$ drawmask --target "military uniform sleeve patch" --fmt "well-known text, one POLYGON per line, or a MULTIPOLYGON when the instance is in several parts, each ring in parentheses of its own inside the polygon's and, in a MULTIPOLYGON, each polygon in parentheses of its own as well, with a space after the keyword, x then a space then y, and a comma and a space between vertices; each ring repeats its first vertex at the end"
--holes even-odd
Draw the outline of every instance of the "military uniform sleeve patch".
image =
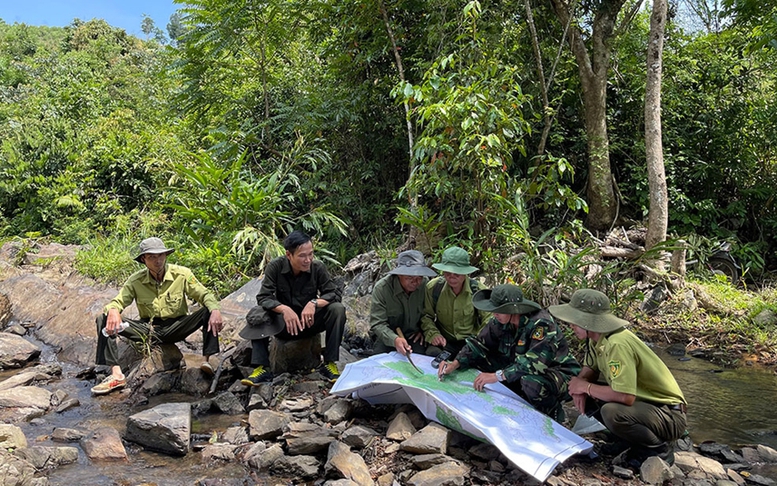
POLYGON ((195 285, 199 282, 198 281, 194 275, 192 274, 188 277, 187 282, 190 285, 195 285))
POLYGON ((621 362, 617 360, 613 360, 608 362, 609 371, 612 378, 617 378, 620 373, 622 370, 621 362))
POLYGON ((534 329, 534 330, 531 337, 534 340, 540 341, 544 339, 545 335, 545 328, 543 327, 538 327, 534 329))

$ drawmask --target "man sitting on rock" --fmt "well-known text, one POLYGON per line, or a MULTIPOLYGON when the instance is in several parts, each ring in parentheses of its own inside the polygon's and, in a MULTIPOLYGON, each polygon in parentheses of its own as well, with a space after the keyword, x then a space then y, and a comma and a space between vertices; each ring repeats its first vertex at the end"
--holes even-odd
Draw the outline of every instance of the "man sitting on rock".
POLYGON ((423 254, 416 250, 408 250, 399 254, 396 261, 396 267, 376 283, 371 297, 370 318, 370 328, 375 337, 374 352, 385 353, 394 349, 403 356, 410 352, 424 354, 426 350, 425 341, 420 328, 420 321, 424 308, 425 288, 429 277, 435 277, 436 273, 425 265, 423 254), (402 330, 402 336, 397 334, 396 329, 402 330))
POLYGON ((633 333, 625 328, 628 322, 612 315, 608 297, 599 291, 588 289, 576 290, 568 304, 548 308, 553 317, 571 324, 575 337, 586 340, 583 371, 569 382, 569 391, 578 410, 601 420, 610 432, 622 440, 626 446, 631 446, 625 459, 628 465, 636 467, 648 457, 656 455, 671 465, 674 461, 673 442, 684 434, 686 427, 686 403, 683 394, 669 369, 653 351, 633 333), (599 382, 596 378, 603 378, 605 382, 599 382))
POLYGON ((333 383, 340 375, 336 364, 345 326, 346 314, 344 306, 340 303, 341 297, 339 288, 331 278, 324 264, 314 258, 313 244, 310 236, 300 231, 293 231, 284 240, 285 255, 272 260, 267 266, 261 288, 257 296, 257 302, 268 314, 268 325, 251 325, 251 321, 241 331, 239 336, 252 341, 252 364, 255 368, 249 376, 240 382, 247 386, 257 386, 273 380, 274 376, 270 368, 269 349, 269 337, 273 335, 284 341, 309 338, 326 331, 326 340, 323 363, 318 369, 319 373, 333 383))
POLYGON ((487 325, 476 338, 467 338, 465 346, 452 362, 442 362, 438 369, 439 378, 459 368, 475 367, 482 371, 474 381, 474 388, 481 392, 486 384, 501 382, 527 401, 538 410, 557 420, 563 420, 562 403, 570 399, 566 386, 572 378, 580 372, 580 365, 570 353, 565 337, 550 314, 536 303, 524 298, 521 289, 516 285, 506 284, 497 286, 492 290, 482 290, 476 293, 473 299, 474 308, 494 313, 487 325))
POLYGON ((187 267, 166 263, 167 255, 173 253, 175 249, 168 249, 160 238, 147 238, 139 244, 139 253, 134 259, 146 267, 130 276, 116 297, 104 307, 104 313, 97 317, 96 322, 98 339, 97 343, 96 364, 112 366, 112 374, 90 390, 96 395, 102 395, 126 386, 126 379, 119 365, 116 336, 121 335, 134 343, 171 344, 181 341, 200 328, 203 333, 203 354, 206 358, 201 367, 206 374, 213 375, 213 367, 209 360, 210 356, 219 353, 218 335, 223 326, 219 303, 214 294, 201 284, 187 267), (134 301, 136 302, 139 316, 138 320, 123 318, 120 313, 134 301), (202 307, 192 314, 188 314, 187 297, 199 303, 202 307))

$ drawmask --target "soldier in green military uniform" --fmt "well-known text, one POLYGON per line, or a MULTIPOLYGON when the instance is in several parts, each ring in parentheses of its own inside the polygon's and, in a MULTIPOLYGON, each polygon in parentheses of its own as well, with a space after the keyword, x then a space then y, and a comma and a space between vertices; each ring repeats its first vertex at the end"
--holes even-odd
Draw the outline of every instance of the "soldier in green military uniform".
POLYGON ((474 387, 481 392, 488 383, 501 382, 527 401, 538 410, 557 420, 563 420, 562 403, 569 399, 567 384, 572 377, 578 374, 581 367, 570 353, 565 337, 550 314, 536 303, 524 298, 520 288, 510 283, 477 292, 472 300, 475 308, 494 313, 492 317, 476 338, 468 338, 465 345, 453 362, 444 362, 439 365, 438 372, 440 378, 458 368, 475 367, 482 371, 475 380, 474 387))
POLYGON ((105 313, 97 317, 96 322, 98 339, 97 343, 96 364, 112 366, 112 373, 102 382, 90 390, 97 396, 125 387, 126 379, 118 363, 118 350, 115 338, 120 335, 135 343, 146 342, 171 344, 181 341, 200 328, 203 333, 203 354, 206 358, 201 367, 206 374, 213 375, 213 367, 208 360, 210 356, 219 353, 218 335, 223 325, 219 302, 213 293, 200 283, 188 268, 167 263, 165 258, 175 250, 167 248, 160 238, 147 238, 140 243, 136 261, 146 267, 130 276, 118 294, 104 309, 105 313), (135 300, 140 319, 122 318, 121 312, 135 300), (199 303, 202 307, 192 314, 188 314, 187 297, 199 303))
POLYGON ((625 461, 635 467, 650 456, 658 456, 670 464, 674 461, 673 442, 684 434, 686 427, 686 401, 676 381, 663 361, 640 339, 625 327, 629 322, 612 315, 608 297, 599 291, 588 289, 576 290, 568 304, 549 307, 550 313, 559 320, 570 323, 577 338, 586 340, 586 354, 582 371, 569 382, 569 391, 578 410, 601 419, 610 432, 624 441, 630 448, 625 461), (598 411, 589 407, 594 403, 601 406, 598 411))

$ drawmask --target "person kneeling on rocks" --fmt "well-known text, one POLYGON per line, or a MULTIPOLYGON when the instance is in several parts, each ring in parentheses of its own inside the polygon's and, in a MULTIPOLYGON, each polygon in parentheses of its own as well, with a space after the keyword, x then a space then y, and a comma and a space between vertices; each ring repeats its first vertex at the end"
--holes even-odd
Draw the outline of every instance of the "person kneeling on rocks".
POLYGON ((636 467, 649 457, 657 456, 671 465, 674 461, 673 443, 683 435, 686 429, 686 401, 675 379, 663 361, 641 340, 625 327, 629 322, 612 315, 608 297, 599 291, 581 288, 575 292, 568 304, 549 307, 549 311, 556 319, 570 324, 576 337, 587 342, 583 370, 569 382, 569 390, 577 410, 602 421, 609 431, 623 441, 625 447, 630 447, 625 458, 627 464, 636 467), (598 382, 596 378, 604 378, 604 383, 598 382))
POLYGON ((208 375, 214 375, 213 367, 209 360, 210 356, 219 353, 218 335, 223 326, 219 303, 215 295, 199 282, 190 269, 165 262, 167 256, 176 250, 167 248, 160 238, 147 238, 140 243, 136 261, 146 267, 131 275, 115 298, 105 306, 104 313, 96 318, 97 340, 96 364, 112 366, 112 374, 90 390, 96 395, 102 395, 126 386, 126 379, 118 363, 118 348, 115 338, 120 335, 135 343, 170 344, 182 341, 198 329, 203 331, 203 354, 206 358, 200 369, 208 375), (139 320, 123 318, 120 313, 135 300, 139 315, 139 320), (199 303, 202 307, 192 314, 188 314, 187 297, 199 303))
POLYGON ((521 289, 517 285, 505 284, 479 291, 473 297, 473 307, 493 314, 486 327, 482 329, 476 338, 467 338, 464 346, 453 361, 440 363, 437 375, 441 378, 460 367, 464 369, 474 367, 482 371, 474 381, 474 388, 481 392, 486 384, 501 382, 527 401, 538 410, 556 420, 563 420, 562 402, 570 400, 567 390, 567 382, 580 372, 580 365, 570 353, 566 339, 551 315, 538 304, 523 297, 521 289))

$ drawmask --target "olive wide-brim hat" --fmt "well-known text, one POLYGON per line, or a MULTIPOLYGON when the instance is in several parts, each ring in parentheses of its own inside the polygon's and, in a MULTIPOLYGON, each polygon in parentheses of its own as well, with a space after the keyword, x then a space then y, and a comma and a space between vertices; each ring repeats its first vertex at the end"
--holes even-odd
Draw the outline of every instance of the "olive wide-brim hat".
POLYGON ((262 306, 255 306, 249 310, 246 316, 246 324, 239 333, 240 337, 247 340, 262 339, 274 336, 280 332, 285 328, 285 321, 281 318, 273 318, 262 306))
POLYGON ((535 302, 524 298, 522 291, 518 286, 510 284, 502 284, 490 289, 486 289, 476 292, 473 298, 473 306, 477 309, 493 313, 508 314, 520 314, 522 315, 531 314, 541 309, 541 306, 535 302))
POLYGON ((400 253, 397 257, 395 268, 388 272, 389 275, 418 276, 434 277, 438 274, 433 270, 426 266, 423 255, 420 251, 414 250, 408 250, 400 253))
POLYGON ((568 304, 551 306, 547 309, 554 317, 563 321, 574 324, 588 331, 603 334, 610 333, 629 325, 628 321, 618 318, 612 314, 609 298, 601 292, 591 289, 580 289, 575 292, 568 304))
POLYGON ((445 250, 442 255, 441 262, 431 265, 435 269, 444 272, 448 272, 461 275, 468 275, 478 270, 478 268, 470 265, 470 258, 468 253, 464 249, 454 246, 445 250))
POLYGON ((164 242, 160 238, 152 237, 143 240, 139 245, 138 254, 134 259, 136 262, 143 263, 140 258, 144 255, 149 253, 154 254, 159 254, 163 253, 167 255, 174 253, 175 249, 166 248, 164 242))

